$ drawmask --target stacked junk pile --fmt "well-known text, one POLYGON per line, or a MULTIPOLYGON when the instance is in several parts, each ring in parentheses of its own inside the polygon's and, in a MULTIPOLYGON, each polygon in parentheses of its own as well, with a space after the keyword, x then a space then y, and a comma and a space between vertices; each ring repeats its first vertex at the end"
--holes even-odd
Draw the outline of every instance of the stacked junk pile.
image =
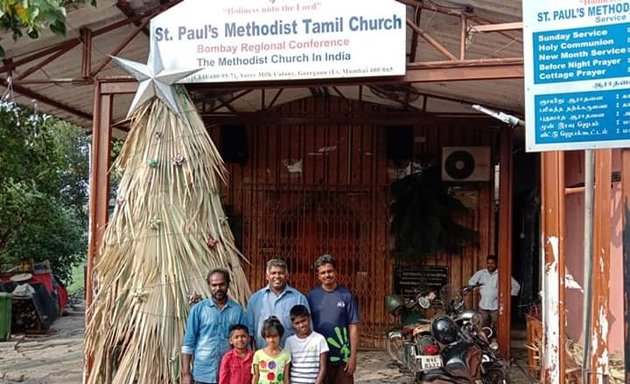
POLYGON ((68 300, 67 288, 53 275, 49 262, 35 263, 26 262, 16 266, 4 266, 0 272, 0 341, 9 339, 11 334, 26 333, 46 333, 51 325, 65 310, 68 300))

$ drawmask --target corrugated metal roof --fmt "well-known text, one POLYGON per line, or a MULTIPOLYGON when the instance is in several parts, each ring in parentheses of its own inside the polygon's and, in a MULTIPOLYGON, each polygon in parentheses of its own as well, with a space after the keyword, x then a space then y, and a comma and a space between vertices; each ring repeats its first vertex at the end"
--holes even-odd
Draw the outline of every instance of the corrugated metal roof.
MULTIPOLYGON (((465 102, 482 104, 521 114, 524 109, 523 80, 498 80, 494 81, 457 81, 434 83, 415 83, 412 88, 418 95, 410 100, 410 105, 420 110, 425 106, 428 112, 470 113, 474 112, 465 102), (436 95, 436 99, 431 98, 425 103, 423 95, 436 95)), ((40 39, 32 41, 24 39, 15 42, 8 36, 2 36, 2 42, 9 58, 16 61, 58 43, 79 38, 81 28, 99 29, 128 18, 114 0, 99 0, 97 9, 87 5, 68 9, 68 33, 64 39, 46 32, 40 39)), ((20 85, 31 91, 60 103, 71 109, 83 112, 87 116, 82 117, 42 102, 37 103, 38 110, 90 127, 93 104, 93 85, 59 84, 31 84, 20 85)), ((512 31, 507 33, 469 34, 466 45, 466 59, 483 59, 505 57, 522 57, 522 32, 512 31)), ((425 1, 425 5, 459 10, 466 6, 472 7, 472 13, 477 21, 482 20, 493 23, 513 22, 521 19, 521 0, 456 0, 425 1)), ((458 18, 424 9, 419 27, 429 34, 455 55, 459 54, 460 31, 458 18)), ((82 43, 29 76, 27 80, 69 79, 81 77, 82 43)), ((93 39, 91 69, 97 68, 138 28, 131 23, 93 39)), ((358 86, 343 86, 336 89, 343 97, 356 98, 397 107, 403 106, 400 101, 382 96, 387 93, 365 87, 360 91, 358 86)), ((117 56, 144 62, 148 54, 148 36, 140 31, 117 56)), ((253 111, 262 109, 261 92, 251 92, 230 104, 236 111, 253 111)), ((416 54, 417 61, 432 61, 445 60, 444 56, 420 38, 416 54)), ((275 105, 310 96, 312 92, 306 88, 285 88, 280 94, 275 105)), ((114 121, 124 120, 133 95, 117 95, 114 99, 114 121)), ((128 7, 139 14, 160 4, 157 0, 136 0, 128 3, 128 7)), ((99 74, 98 78, 127 75, 111 61, 99 74)), ((15 79, 35 64, 43 59, 18 66, 11 74, 15 79)), ((31 98, 22 96, 15 92, 15 99, 20 103, 28 105, 34 102, 31 98)), ((279 90, 265 90, 267 106, 279 90)), ((413 16, 414 8, 409 6, 409 12, 413 16)), ((222 107, 218 112, 228 110, 222 107)))

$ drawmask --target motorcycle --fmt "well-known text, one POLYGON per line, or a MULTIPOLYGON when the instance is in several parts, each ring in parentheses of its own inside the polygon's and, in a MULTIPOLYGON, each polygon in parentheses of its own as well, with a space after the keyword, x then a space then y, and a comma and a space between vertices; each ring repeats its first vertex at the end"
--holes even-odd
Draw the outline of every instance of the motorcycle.
POLYGON ((391 295, 386 298, 386 306, 389 313, 398 317, 401 325, 387 333, 387 350, 391 358, 401 369, 413 375, 416 381, 420 380, 424 371, 442 367, 442 362, 439 347, 431 334, 431 321, 424 316, 427 309, 431 307, 431 303, 436 297, 435 292, 424 292, 416 296, 414 300, 406 300, 397 295, 391 295))
POLYGON ((440 353, 443 363, 441 368, 425 372, 422 378, 422 383, 457 383, 467 384, 471 383, 496 384, 506 383, 504 367, 497 350, 498 346, 491 341, 492 333, 491 328, 481 328, 482 319, 479 313, 471 309, 466 309, 464 299, 465 295, 473 292, 476 286, 465 286, 459 291, 455 291, 449 286, 445 286, 440 292, 446 314, 434 317, 431 327, 431 333, 434 339, 443 346, 440 353))

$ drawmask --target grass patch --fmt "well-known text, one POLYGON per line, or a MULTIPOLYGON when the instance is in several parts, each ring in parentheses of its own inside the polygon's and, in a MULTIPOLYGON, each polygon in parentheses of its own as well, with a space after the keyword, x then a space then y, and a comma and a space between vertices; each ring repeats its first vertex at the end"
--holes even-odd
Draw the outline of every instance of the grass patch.
POLYGON ((79 290, 84 288, 84 267, 85 263, 82 263, 72 269, 72 281, 67 288, 69 295, 73 294, 79 290))

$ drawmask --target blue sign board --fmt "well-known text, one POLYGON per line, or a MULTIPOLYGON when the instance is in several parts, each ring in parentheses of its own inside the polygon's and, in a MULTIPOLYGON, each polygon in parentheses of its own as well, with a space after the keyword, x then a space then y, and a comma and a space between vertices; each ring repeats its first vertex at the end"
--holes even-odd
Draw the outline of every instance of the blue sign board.
POLYGON ((526 115, 526 138, 528 151, 563 150, 620 147, 630 147, 630 1, 610 0, 565 0, 550 2, 543 0, 529 0, 523 8, 526 115))

